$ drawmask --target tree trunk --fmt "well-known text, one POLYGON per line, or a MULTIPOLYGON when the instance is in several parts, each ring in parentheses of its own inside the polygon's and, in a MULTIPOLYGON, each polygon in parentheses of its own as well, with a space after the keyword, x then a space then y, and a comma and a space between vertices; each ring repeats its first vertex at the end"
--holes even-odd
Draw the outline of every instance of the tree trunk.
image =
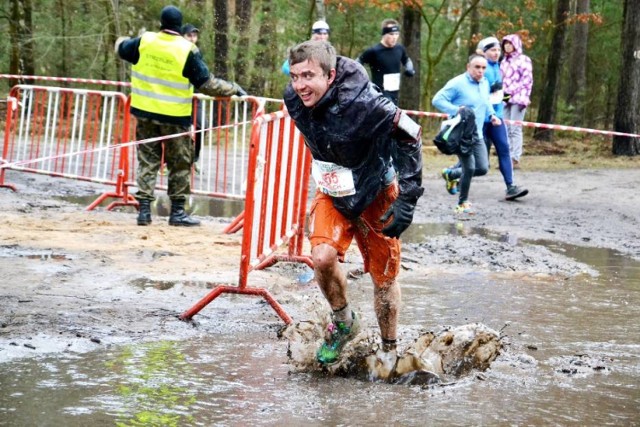
POLYGON ((408 54, 412 61, 416 72, 413 77, 409 77, 403 76, 399 97, 399 104, 403 109, 420 110, 420 71, 421 51, 420 47, 421 37, 421 18, 420 11, 414 7, 405 5, 403 8, 403 23, 402 27, 403 33, 403 42, 408 54))
POLYGON ((214 59, 214 69, 213 74, 217 77, 228 79, 228 69, 227 65, 228 61, 228 27, 228 7, 227 0, 214 0, 214 26, 215 30, 214 43, 215 54, 214 59))
MULTIPOLYGON (((20 45, 18 24, 20 15, 19 12, 19 0, 11 0, 11 9, 9 23, 9 35, 11 47, 10 48, 10 52, 9 73, 16 75, 20 73, 20 45)), ((18 79, 10 79, 9 84, 11 88, 18 83, 18 79)))
MULTIPOLYGON (((572 125, 577 126, 587 126, 584 122, 585 116, 585 107, 584 102, 587 82, 586 75, 586 68, 589 26, 588 21, 584 20, 578 19, 573 28, 573 36, 569 66, 569 77, 567 91, 567 104, 572 112, 572 125)), ((590 0, 577 0, 576 11, 576 15, 585 15, 589 13, 590 5, 590 0)))
MULTIPOLYGON (((67 20, 66 13, 65 0, 57 0, 57 6, 59 15, 60 23, 60 35, 59 42, 61 45, 61 56, 59 60, 57 75, 61 77, 68 77, 69 73, 67 63, 68 56, 67 39, 67 20)), ((61 85, 65 86, 64 84, 61 85)))
MULTIPOLYGON (((23 22, 21 30, 23 43, 23 49, 19 59, 23 63, 22 70, 25 74, 31 76, 36 73, 36 69, 34 63, 33 53, 34 49, 33 42, 33 22, 31 16, 32 9, 31 0, 22 0, 23 22)), ((33 79, 25 80, 25 83, 30 84, 34 83, 33 79)))
POLYGON ((101 79, 109 80, 109 73, 108 68, 111 58, 115 58, 116 78, 123 82, 127 81, 126 70, 124 63, 124 61, 120 60, 113 50, 117 38, 122 35, 120 25, 120 20, 119 1, 115 0, 105 0, 104 4, 106 17, 109 17, 107 30, 109 31, 105 36, 103 67, 101 75, 101 79))
MULTIPOLYGON (((637 0, 625 0, 621 38, 622 42, 622 57, 620 73, 620 80, 614 122, 614 131, 626 133, 640 134, 640 9, 637 4, 637 0)), ((614 136, 612 151, 614 155, 622 155, 635 156, 640 154, 640 138, 636 138, 620 136, 614 136)))
MULTIPOLYGON (((472 55, 476 51, 477 43, 475 40, 480 32, 480 5, 477 7, 473 8, 470 15, 470 31, 468 43, 468 56, 472 55)), ((487 35, 483 37, 487 37, 487 35)))
POLYGON ((275 39, 275 31, 274 18, 271 13, 272 1, 263 1, 261 13, 262 17, 257 44, 258 48, 256 54, 252 79, 249 93, 258 96, 267 96, 269 92, 268 81, 268 70, 276 69, 276 63, 274 54, 277 54, 277 50, 271 47, 271 40, 275 39))
POLYGON ((249 83, 247 80, 250 75, 248 68, 248 60, 250 36, 249 30, 251 23, 252 0, 238 0, 236 4, 236 29, 239 36, 238 43, 238 52, 234 66, 235 77, 234 80, 243 87, 248 87, 249 83))
POLYGON ((315 5, 316 15, 319 21, 320 20, 325 20, 326 22, 326 14, 324 2, 323 0, 313 0, 315 1, 315 5))
MULTIPOLYGON (((548 59, 546 80, 540 103, 537 122, 551 124, 555 119, 558 88, 558 84, 562 70, 565 39, 567 25, 566 21, 570 10, 570 0, 557 0, 551 48, 548 59)), ((553 141, 553 131, 549 129, 536 128, 534 135, 534 139, 540 141, 553 141)))

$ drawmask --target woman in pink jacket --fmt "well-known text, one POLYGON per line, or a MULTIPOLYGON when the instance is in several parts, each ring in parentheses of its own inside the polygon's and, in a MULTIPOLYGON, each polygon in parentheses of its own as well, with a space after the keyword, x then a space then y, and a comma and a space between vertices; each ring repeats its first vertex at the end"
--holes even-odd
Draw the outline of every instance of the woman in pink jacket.
MULTIPOLYGON (((502 41, 502 49, 504 53, 504 58, 500 66, 503 78, 503 87, 504 93, 510 95, 506 103, 504 111, 504 119, 509 120, 521 121, 525 118, 526 109, 530 103, 530 96, 533 83, 532 64, 531 59, 522 52, 522 42, 518 34, 511 34, 504 37, 502 41)), ((522 154, 523 139, 522 134, 522 125, 507 124, 508 137, 510 148, 510 153, 514 168, 519 168, 520 158, 522 154)))

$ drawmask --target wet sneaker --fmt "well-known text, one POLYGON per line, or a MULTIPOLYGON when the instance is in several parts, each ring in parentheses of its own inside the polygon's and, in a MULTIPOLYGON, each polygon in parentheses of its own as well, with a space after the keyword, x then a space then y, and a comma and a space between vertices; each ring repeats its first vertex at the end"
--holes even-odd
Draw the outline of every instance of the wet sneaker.
POLYGON ((446 189, 449 194, 454 195, 458 193, 458 180, 456 179, 450 179, 449 176, 450 172, 451 172, 449 168, 444 168, 441 173, 442 178, 445 180, 446 184, 446 189))
POLYGON ((345 344, 354 337, 359 331, 359 318, 352 310, 352 317, 353 321, 351 326, 347 327, 344 322, 339 322, 333 321, 328 325, 326 333, 325 341, 318 350, 316 356, 319 363, 326 365, 334 363, 338 360, 341 351, 345 344))
POLYGON ((455 213, 459 215, 474 215, 475 211, 473 210, 470 202, 464 202, 462 203, 457 205, 455 209, 455 213))
POLYGON ((518 198, 526 196, 528 194, 528 190, 524 188, 519 187, 515 185, 512 185, 508 187, 508 188, 505 195, 505 199, 508 201, 512 201, 518 198))

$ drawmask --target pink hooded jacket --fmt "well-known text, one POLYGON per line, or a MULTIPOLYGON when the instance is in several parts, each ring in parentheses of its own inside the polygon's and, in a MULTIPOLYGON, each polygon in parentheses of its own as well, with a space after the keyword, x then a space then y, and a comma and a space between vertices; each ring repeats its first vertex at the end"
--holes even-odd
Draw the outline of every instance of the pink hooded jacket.
POLYGON ((502 47, 504 52, 504 44, 506 40, 514 46, 514 51, 507 55, 506 53, 500 67, 503 77, 503 84, 504 92, 511 95, 508 104, 514 104, 526 106, 530 105, 530 96, 533 84, 532 63, 530 58, 522 53, 522 43, 520 37, 516 34, 511 34, 504 37, 502 41, 502 47))

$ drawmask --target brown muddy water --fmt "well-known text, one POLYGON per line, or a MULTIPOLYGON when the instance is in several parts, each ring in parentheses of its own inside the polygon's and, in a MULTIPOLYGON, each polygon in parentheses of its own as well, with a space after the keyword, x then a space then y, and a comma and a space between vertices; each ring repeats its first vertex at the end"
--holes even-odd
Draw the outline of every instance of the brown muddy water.
MULTIPOLYGON (((294 373, 286 363, 286 343, 278 339, 273 329, 262 324, 246 325, 240 333, 236 328, 212 327, 217 333, 195 339, 109 347, 97 352, 17 360, 0 364, 0 425, 15 426, 158 425, 166 426, 287 425, 579 425, 640 425, 640 264, 615 252, 539 241, 553 250, 594 267, 600 274, 596 277, 582 275, 564 280, 530 276, 508 280, 492 274, 470 273, 422 277, 403 271, 403 309, 400 324, 436 329, 441 325, 458 325, 478 321, 503 332, 506 348, 488 371, 446 385, 423 388, 326 377, 316 373, 294 373)), ((363 280, 350 292, 357 306, 371 307, 371 284, 363 280)), ((407 236, 418 241, 426 237, 423 231, 407 236)), ((431 235, 447 231, 436 226, 426 232, 431 235)), ((202 321, 215 323, 215 313, 202 321)))

